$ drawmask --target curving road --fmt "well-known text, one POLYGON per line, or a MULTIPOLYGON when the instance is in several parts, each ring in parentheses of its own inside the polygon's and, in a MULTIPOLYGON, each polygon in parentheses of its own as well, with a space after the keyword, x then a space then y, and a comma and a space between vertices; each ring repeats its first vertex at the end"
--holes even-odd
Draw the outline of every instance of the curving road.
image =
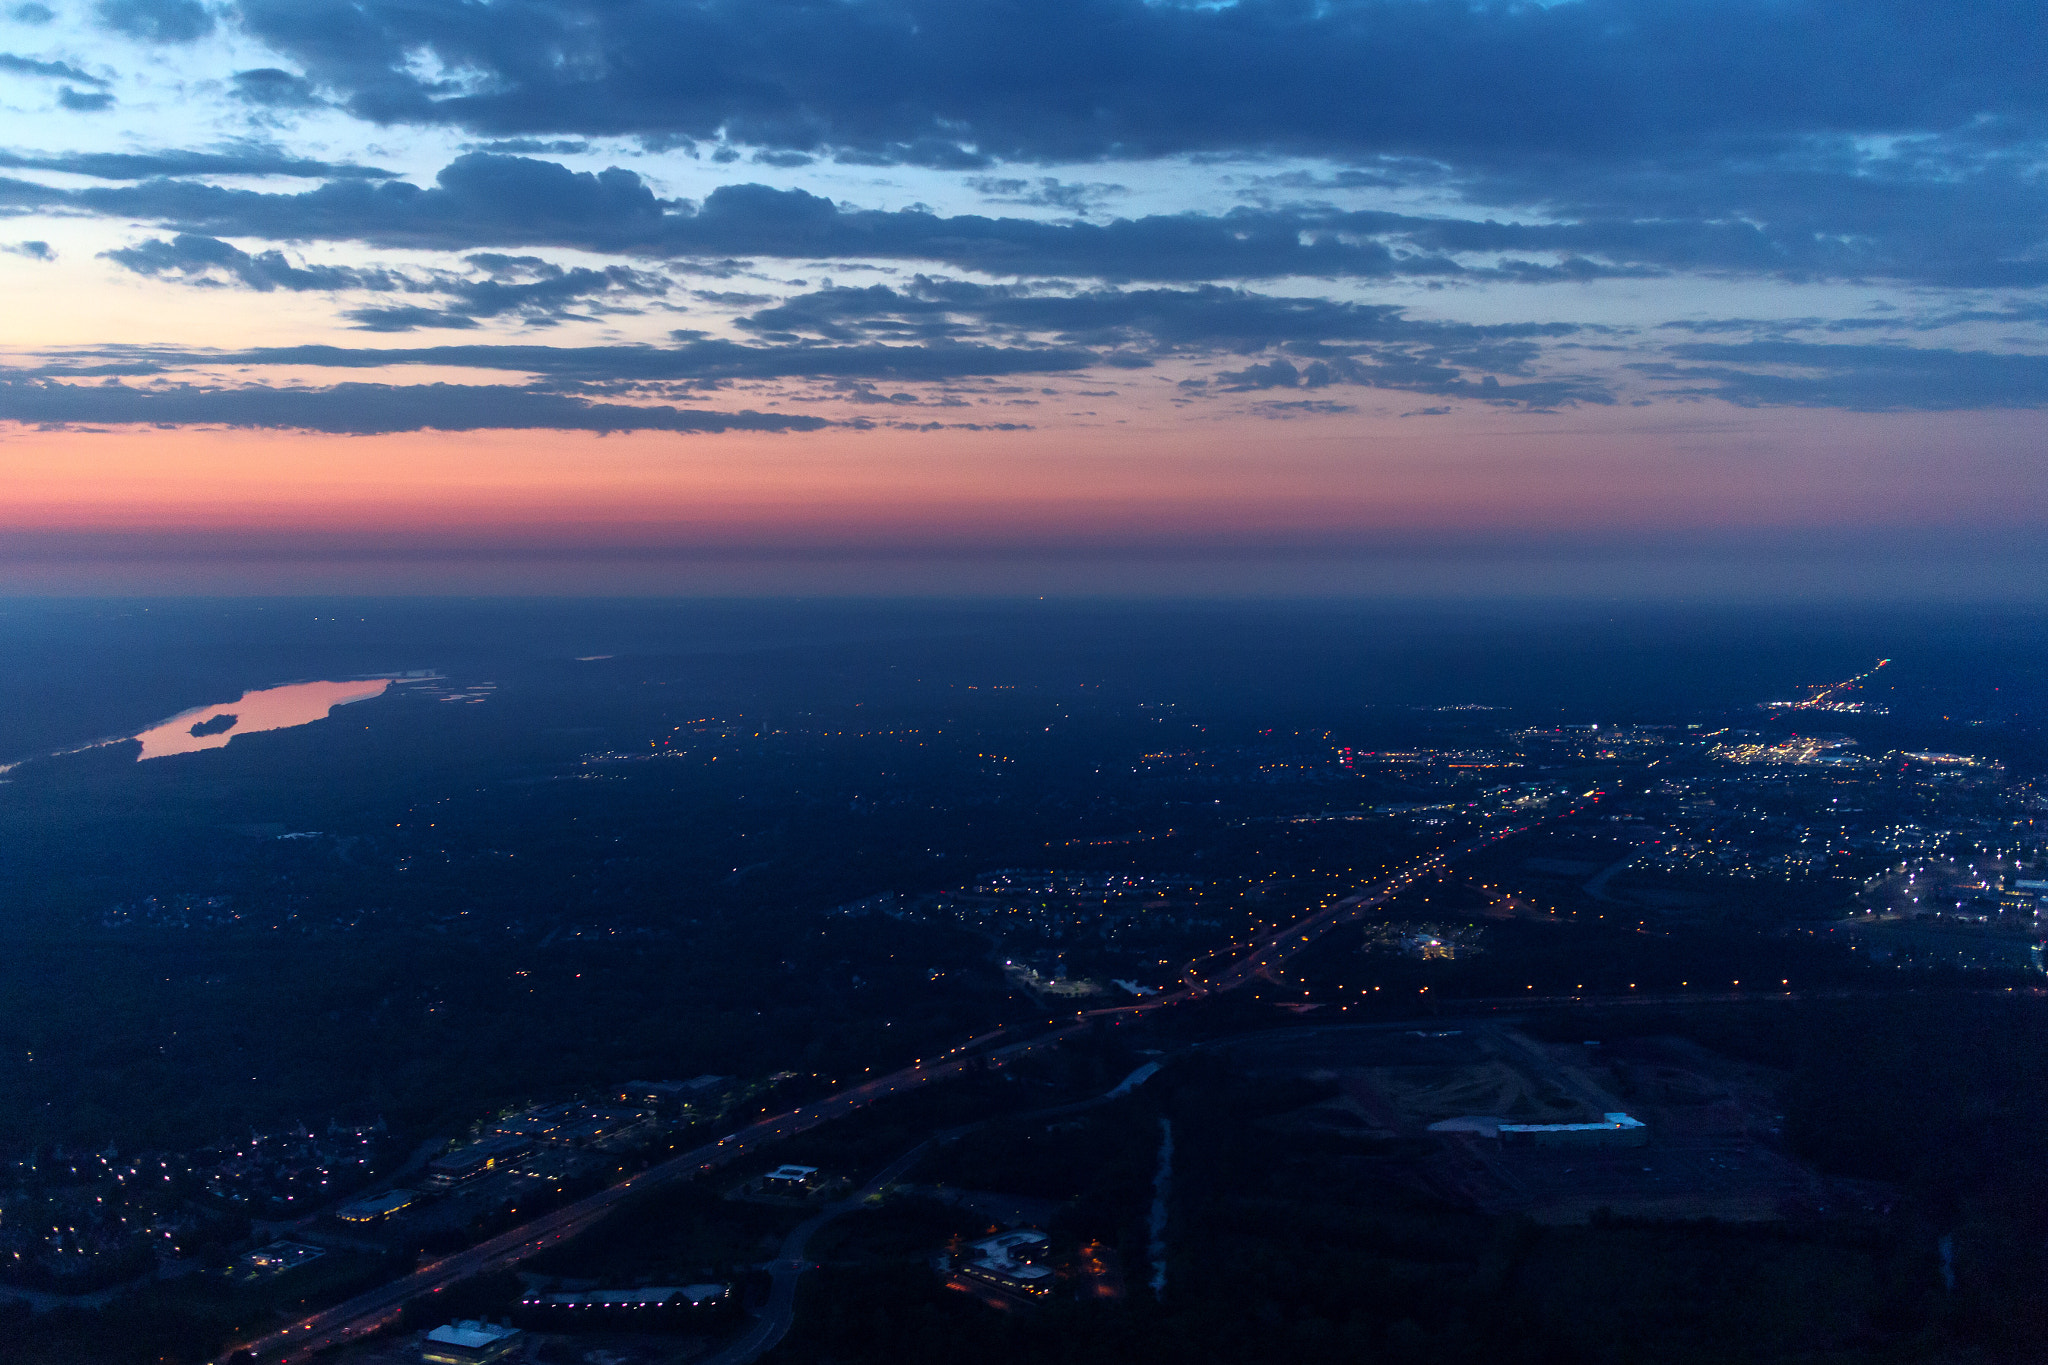
MULTIPOLYGON (((804 1255, 810 1238, 827 1223, 859 1208, 909 1172, 930 1148, 958 1139, 994 1120, 980 1120, 935 1134, 916 1145, 874 1177, 856 1193, 825 1208, 790 1232, 785 1238, 769 1268, 773 1281, 769 1304, 750 1330, 698 1365, 748 1365, 780 1342, 793 1324, 797 1281, 811 1265, 804 1255)), ((1004 1116, 1013 1119, 1048 1119, 1092 1109, 1124 1095, 1158 1071, 1158 1065, 1148 1063, 1101 1096, 1022 1115, 1004 1116)))
POLYGON ((932 1146, 965 1134, 979 1123, 932 1136, 905 1153, 852 1195, 825 1208, 786 1235, 774 1261, 769 1266, 773 1284, 768 1305, 749 1330, 698 1365, 747 1365, 779 1343, 793 1324, 797 1281, 810 1266, 804 1255, 810 1238, 829 1222, 860 1207, 910 1171, 932 1146))

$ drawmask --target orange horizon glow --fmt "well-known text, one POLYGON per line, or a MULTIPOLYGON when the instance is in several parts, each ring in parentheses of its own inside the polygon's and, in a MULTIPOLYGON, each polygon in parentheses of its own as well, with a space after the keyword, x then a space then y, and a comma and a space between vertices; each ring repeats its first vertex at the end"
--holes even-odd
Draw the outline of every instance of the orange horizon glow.
POLYGON ((1321 536, 1351 531, 1560 531, 1936 524, 2039 525, 2048 511, 2048 486, 2027 474, 2048 424, 2042 414, 1925 418, 1772 413, 1772 449, 1719 418, 1711 449, 1684 425, 1631 426, 1625 414, 1493 417, 1424 429, 1389 422, 1341 435, 1277 422, 1175 429, 1073 429, 995 433, 645 434, 602 436, 554 432, 415 433, 371 437, 236 431, 19 432, 0 439, 0 532, 173 532, 302 531, 332 535, 502 537, 505 543, 726 539, 824 543, 990 537, 1016 544, 1123 533, 1151 538, 1321 536))

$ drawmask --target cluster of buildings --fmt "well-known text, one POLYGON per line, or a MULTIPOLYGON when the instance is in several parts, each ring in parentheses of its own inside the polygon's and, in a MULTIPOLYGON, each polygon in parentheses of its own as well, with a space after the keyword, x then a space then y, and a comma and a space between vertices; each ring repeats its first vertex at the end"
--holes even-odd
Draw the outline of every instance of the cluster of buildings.
POLYGON ((1859 743, 1851 736, 1837 733, 1797 734, 1772 742, 1752 731, 1742 731, 1706 750, 1708 758, 1741 765, 1802 766, 1844 769, 1881 770, 1926 784, 1978 784, 1999 779, 2004 767, 1996 761, 1977 756, 1946 752, 1894 750, 1875 756, 1854 751, 1859 743))
MULTIPOLYGON (((1824 877, 1854 883, 1881 870, 1882 863, 1943 853, 1984 854, 2010 853, 2020 844, 2007 793, 1949 783, 1932 803, 1912 763, 1900 770, 1894 753, 1852 770, 1793 760, 1787 766, 1716 777, 1711 774, 1662 779, 1648 795, 1656 805, 1627 819, 1644 821, 1635 838, 1641 867, 1676 873, 1794 881, 1824 877)), ((1630 795, 1618 802, 1626 809, 1640 799, 1630 795)))
POLYGON ((532 1330, 562 1332, 595 1329, 637 1332, 659 1331, 699 1325, 735 1304, 732 1286, 721 1283, 552 1292, 530 1291, 521 1297, 512 1323, 465 1319, 435 1327, 424 1334, 419 1345, 421 1365, 488 1365, 525 1356, 532 1330))
POLYGON ((508 1154, 545 1147, 578 1148, 605 1151, 624 1150, 651 1138, 662 1116, 653 1111, 604 1103, 575 1101, 533 1108, 495 1121, 482 1139, 468 1151, 484 1157, 493 1152, 508 1154))
POLYGON ((1472 924, 1454 925, 1440 922, 1387 921, 1367 925, 1362 945, 1368 950, 1390 951, 1424 961, 1448 961, 1482 952, 1484 929, 1472 924))
MULTIPOLYGON (((1295 745, 1265 745, 1210 749, 1163 751, 1141 755, 1134 771, 1141 776, 1205 779, 1216 783, 1325 784, 1368 776, 1420 785, 1499 780, 1504 774, 1530 766, 1531 755, 1492 747, 1422 747, 1399 749, 1371 749, 1330 743, 1327 733, 1318 733, 1295 745)), ((1632 744, 1660 742, 1639 732, 1588 726, 1517 732, 1509 737, 1543 752, 1543 756, 1561 759, 1614 758, 1632 744)))
POLYGON ((326 1254, 326 1249, 313 1244, 288 1240, 278 1240, 244 1254, 235 1264, 241 1279, 261 1279, 281 1274, 321 1258, 326 1254))
POLYGON ((1497 778, 1500 773, 1525 766, 1520 757, 1491 749, 1455 749, 1367 750, 1342 747, 1336 750, 1338 766, 1346 772, 1387 776, 1403 780, 1452 780, 1497 778))
POLYGON ((1015 986, 1042 999, 1075 999, 1105 994, 1105 989, 1101 983, 1090 979, 1067 977, 1064 962, 1053 965, 1048 975, 1032 965, 1012 960, 1004 963, 1004 976, 1015 986))
MULTIPOLYGON (((681 1081, 633 1081, 597 1099, 538 1106, 492 1120, 475 1139, 434 1159, 406 1185, 347 1198, 397 1161, 402 1143, 381 1121, 251 1132, 246 1138, 191 1153, 148 1153, 123 1159, 116 1150, 72 1152, 52 1146, 0 1164, 0 1282, 78 1293, 148 1274, 159 1261, 228 1249, 247 1232, 243 1218, 281 1219, 329 1209, 339 1224, 360 1234, 451 1195, 516 1195, 528 1181, 561 1181, 595 1168, 601 1154, 623 1151, 662 1137, 675 1125, 719 1113, 731 1089, 731 1078, 708 1075, 681 1081), (494 1193, 475 1190, 494 1177, 508 1178, 494 1193)), ((231 1279, 260 1279, 290 1271, 324 1254, 314 1242, 274 1241, 238 1255, 225 1268, 231 1279)))
POLYGON ((407 1189, 395 1189, 352 1201, 339 1207, 333 1215, 341 1222, 358 1226, 380 1223, 412 1206, 419 1199, 415 1192, 407 1189))
POLYGON ((745 1181, 732 1192, 737 1196, 770 1201, 827 1199, 840 1196, 852 1187, 843 1176, 829 1176, 816 1167, 786 1163, 745 1181))
POLYGON ((523 1351, 526 1344, 526 1334, 518 1328, 477 1320, 463 1320, 435 1328, 426 1333, 421 1349, 421 1359, 425 1365, 485 1365, 510 1358, 523 1351))
POLYGON ((1007 1294, 1035 1300, 1047 1296, 1057 1279, 1049 1263, 1049 1246, 1046 1234, 1034 1228, 1014 1228, 970 1244, 949 1256, 951 1272, 962 1278, 1007 1294))
POLYGON ((1837 855, 1828 845, 1802 842, 1798 846, 1775 849, 1757 840, 1704 834, 1691 838, 1677 831, 1666 831, 1668 837, 1655 839, 1643 845, 1639 860, 1643 866, 1671 872, 1699 875, 1719 875, 1760 879, 1800 880, 1827 873, 1837 855))
POLYGON ((972 882, 973 894, 992 896, 1058 897, 1098 899, 1105 903, 1128 896, 1157 897, 1180 891, 1199 890, 1204 884, 1201 879, 1116 872, 1068 871, 1052 869, 1021 869, 1011 868, 979 873, 972 882))
POLYGON ((237 1142, 196 1154, 190 1169, 207 1194, 263 1217, 310 1211, 365 1180, 388 1154, 392 1139, 382 1119, 366 1124, 329 1123, 323 1131, 302 1127, 270 1133, 252 1133, 246 1142, 237 1142))
POLYGON ((725 1076, 705 1075, 686 1081, 630 1081, 600 1101, 581 1100, 534 1107, 493 1120, 472 1149, 484 1159, 517 1151, 523 1143, 529 1149, 547 1147, 618 1151, 644 1144, 670 1122, 717 1111, 732 1081, 725 1076))
POLYGON ((623 1327, 645 1326, 729 1304, 733 1288, 724 1282, 687 1285, 529 1293, 520 1299, 520 1308, 538 1325, 564 1327, 607 1318, 623 1327))
MULTIPOLYGON (((450 1195, 517 1195, 527 1181, 562 1181, 595 1168, 602 1154, 627 1150, 665 1135, 672 1126, 719 1113, 731 1088, 730 1078, 708 1075, 681 1081, 633 1081, 597 1099, 534 1107, 490 1121, 475 1139, 433 1160, 406 1186, 345 1198, 397 1161, 402 1143, 382 1122, 296 1126, 185 1154, 153 1153, 124 1159, 114 1150, 69 1153, 55 1146, 0 1164, 0 1280, 42 1289, 83 1292, 152 1271, 157 1262, 230 1246, 247 1231, 240 1218, 280 1219, 327 1209, 344 1228, 361 1233, 450 1195), (492 1177, 507 1177, 505 1185, 486 1192, 492 1177)), ((232 1278, 261 1279, 291 1270, 323 1254, 318 1245, 287 1240, 266 1244, 232 1259, 225 1272, 232 1278)))
POLYGON ((1757 738, 1742 738, 1713 746, 1707 750, 1708 756, 1723 761, 1743 765, 1810 765, 1844 767, 1871 767, 1878 761, 1866 755, 1848 752, 1857 742, 1847 735, 1828 734, 1824 735, 1796 735, 1776 743, 1769 743, 1757 738))
POLYGON ((1349 775, 1340 764, 1341 750, 1330 744, 1326 733, 1296 734, 1290 742, 1182 750, 1165 750, 1142 754, 1130 771, 1142 778, 1164 778, 1185 783, 1286 785, 1342 781, 1349 775))
POLYGON ((101 927, 110 929, 121 928, 184 929, 222 927, 237 922, 240 917, 235 911, 231 896, 183 893, 163 896, 146 896, 137 901, 115 905, 101 915, 101 927))
POLYGON ((1221 928, 1222 921, 1204 913, 1202 897, 1208 882, 1194 877, 1032 869, 1001 869, 980 874, 971 882, 952 891, 909 898, 888 891, 825 910, 827 918, 885 918, 898 921, 959 924, 1012 941, 1063 942, 1092 936, 1110 942, 1139 935, 1175 934, 1221 928))
POLYGON ((701 1113, 716 1112, 729 1088, 730 1078, 707 1074, 688 1081, 631 1081, 600 1101, 579 1100, 532 1107, 491 1120, 478 1137, 428 1162, 417 1189, 394 1189, 352 1202, 335 1211, 338 1220, 359 1226, 384 1222, 430 1196, 444 1196, 465 1190, 496 1176, 557 1181, 584 1173, 591 1166, 591 1154, 628 1151, 654 1141, 673 1125, 701 1113))
POLYGON ((1676 733, 1677 726, 1628 726, 1594 723, 1590 724, 1526 728, 1505 733, 1525 762, 1605 762, 1647 757, 1698 727, 1692 726, 1676 733))
POLYGON ((158 1256, 179 1257, 195 1247, 219 1221, 194 1208, 187 1195, 191 1187, 191 1161, 168 1153, 145 1153, 125 1159, 113 1147, 99 1152, 71 1151, 55 1146, 0 1165, 0 1282, 75 1293, 126 1280, 154 1268, 158 1256))
POLYGON ((1206 881, 1187 876, 1010 868, 981 873, 968 885, 920 901, 912 913, 922 919, 956 923, 1014 940, 1064 941, 1090 935, 1113 938, 1134 929, 1149 932, 1177 932, 1191 914, 1199 917, 1206 881))

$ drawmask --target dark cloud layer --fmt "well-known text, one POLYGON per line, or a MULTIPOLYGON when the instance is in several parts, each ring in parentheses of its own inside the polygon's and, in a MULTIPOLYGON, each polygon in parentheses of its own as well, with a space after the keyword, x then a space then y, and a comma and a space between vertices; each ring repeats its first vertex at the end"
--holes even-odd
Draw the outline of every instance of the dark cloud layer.
POLYGON ((212 33, 216 23, 213 12, 198 0, 98 0, 95 13, 103 26, 131 37, 157 42, 188 43, 212 33))
POLYGON ((103 112, 111 108, 115 102, 114 96, 106 91, 78 91, 67 86, 59 89, 58 102, 66 110, 79 113, 94 113, 103 112))
MULTIPOLYGON (((219 352, 140 348, 75 355, 20 374, 0 399, 0 421, 52 422, 200 421, 345 430, 469 429, 479 426, 557 426, 573 430, 720 429, 665 425, 667 409, 588 407, 576 396, 672 385, 716 387, 728 381, 799 378, 839 381, 851 400, 908 401, 867 386, 1072 372, 1104 363, 1106 356, 1089 350, 990 346, 941 341, 912 345, 747 345, 700 339, 670 347, 465 345, 398 348, 274 347, 219 352), (183 369, 256 366, 362 369, 408 366, 494 370, 531 377, 526 387, 339 385, 304 401, 278 390, 88 388, 77 380, 171 374, 183 369), (503 414, 483 413, 484 394, 509 395, 503 414), (361 417, 347 420, 335 394, 366 404, 361 417), (550 395, 570 397, 569 407, 539 401, 550 395)), ((1920 347, 1757 341, 1738 343, 1691 343, 1665 348, 1670 358, 1628 366, 1668 396, 1718 398, 1748 407, 1823 407, 1875 412, 2048 407, 2048 356, 1920 347)), ((1262 330, 1224 321, 1209 329, 1181 322, 1176 347, 1196 338, 1258 358, 1182 384, 1183 391, 1245 394, 1357 386, 1537 409, 1615 402, 1615 395, 1595 378, 1534 373, 1516 353, 1488 354, 1486 331, 1402 320, 1396 310, 1367 310, 1325 335, 1380 335, 1378 345, 1296 341, 1270 346, 1247 339, 1262 330)), ((1275 417, 1330 409, 1326 399, 1273 405, 1275 417)))
MULTIPOLYGON (((847 208, 808 192, 745 183, 719 188, 700 205, 661 202, 633 171, 573 172, 550 162, 471 152, 442 169, 433 187, 351 178, 288 195, 170 180, 68 189, 0 179, 0 205, 22 209, 66 209, 165 223, 211 235, 281 239, 356 239, 379 245, 466 251, 481 246, 552 246, 647 256, 766 256, 935 262, 991 274, 1059 274, 1116 280, 1220 280, 1224 278, 1444 276, 1556 281, 1659 270, 1671 262, 1736 269, 1790 264, 1796 254, 1747 227, 1532 227, 1305 207, 1159 215, 1096 224, 847 208), (1560 254, 1559 263, 1528 260, 1517 253, 1560 254)), ((1807 241, 1801 270, 1823 272, 1837 248, 1807 241)), ((1860 272, 1877 272, 1869 252, 1852 265, 1860 272)), ((1911 272, 1914 262, 1887 262, 1886 271, 1911 272)))
POLYGON ((1656 379, 1672 383, 1676 393, 1714 397, 1749 407, 1821 407, 1876 412, 2048 407, 2048 355, 1881 345, 1841 345, 1774 340, 1730 344, 1694 343, 1669 347, 1670 353, 1694 364, 1650 363, 1635 367, 1656 379))
POLYGON ((84 385, 22 379, 0 379, 0 422, 70 426, 175 424, 300 430, 333 434, 370 435, 422 430, 547 429, 604 433, 646 431, 709 433, 732 431, 815 431, 830 424, 812 416, 747 411, 720 412, 596 402, 570 395, 506 386, 343 384, 324 389, 232 388, 185 386, 138 388, 115 383, 84 385))
POLYGON ((0 53, 0 72, 21 75, 48 77, 103 88, 110 83, 104 79, 90 74, 68 63, 28 58, 17 54, 0 53))
MULTIPOLYGON (((1941 196, 1950 249, 1936 254, 1906 230, 1845 235, 1809 222, 1780 233, 1754 221, 1698 222, 1679 217, 1520 224, 1301 205, 1091 221, 1056 221, 852 208, 801 190, 742 185, 721 187, 700 203, 660 200, 636 173, 616 168, 592 174, 525 157, 470 152, 444 167, 431 187, 375 179, 368 167, 299 194, 241 190, 166 178, 134 185, 64 189, 0 179, 0 206, 81 211, 169 224, 210 235, 362 241, 380 245, 448 249, 550 246, 664 257, 757 257, 909 260, 993 274, 1181 282, 1285 277, 1364 278, 1426 277, 1555 282, 1686 269, 1818 277, 1890 277, 1950 284, 2048 283, 2048 255, 2027 258, 2017 237, 1956 224, 1994 221, 1996 214, 1974 212, 1960 188, 1941 196)), ((2048 215, 2048 186, 2028 191, 2048 215)), ((1918 222, 1904 199, 1892 211, 1918 222)))
POLYGON ((225 241, 199 234, 180 234, 170 239, 152 239, 104 253, 105 257, 138 274, 202 285, 234 283, 259 291, 326 292, 359 291, 441 296, 439 305, 357 306, 344 315, 366 329, 393 333, 424 327, 473 328, 479 319, 510 316, 545 325, 579 315, 578 308, 608 312, 633 311, 630 301, 658 298, 671 289, 666 276, 621 265, 566 268, 536 257, 477 252, 465 260, 478 274, 294 264, 278 249, 251 254, 225 241))
POLYGON ((311 82, 304 77, 278 68, 258 68, 235 72, 232 77, 233 97, 248 105, 277 110, 303 109, 314 107, 321 103, 311 82))
POLYGON ((1075 371, 1091 366, 1097 358, 1088 350, 964 345, 890 346, 754 346, 701 338, 670 347, 614 346, 461 345, 362 349, 319 345, 254 348, 232 351, 180 351, 161 348, 124 348, 48 364, 36 371, 40 377, 161 374, 183 367, 279 365, 355 369, 410 365, 509 371, 563 381, 686 382, 789 378, 841 378, 919 382, 1075 371))
POLYGON ((905 287, 828 288, 802 295, 740 319, 739 326, 769 340, 788 343, 816 336, 835 341, 1050 336, 1059 343, 1097 347, 1104 363, 1146 363, 1165 356, 1201 358, 1283 351, 1284 355, 1218 377, 1223 392, 1345 384, 1400 389, 1534 407, 1612 401, 1605 385, 1589 378, 1543 379, 1530 374, 1539 342, 1582 330, 1567 323, 1480 325, 1410 319, 1400 307, 1301 297, 1278 297, 1219 287, 1060 292, 920 277, 905 287), (1526 382, 1503 385, 1496 376, 1521 376, 1526 382))
MULTIPOLYGON (((255 126, 286 127, 297 109, 338 109, 378 123, 456 127, 479 140, 426 183, 256 145, 127 155, 0 155, 0 169, 78 174, 108 183, 79 187, 0 177, 0 212, 98 215, 165 231, 107 255, 126 270, 199 287, 328 292, 354 327, 385 334, 709 305, 730 313, 742 342, 682 330, 671 347, 288 348, 306 365, 467 364, 539 376, 517 401, 661 398, 743 379, 807 378, 875 406, 910 401, 897 385, 1172 363, 1184 402, 1227 393, 1275 417, 1344 410, 1342 389, 1374 388, 1532 408, 1611 402, 1630 384, 1681 397, 1878 410, 2041 406, 2046 358, 2018 354, 2043 318, 2010 291, 2048 289, 2048 39, 2036 0, 1232 0, 194 0, 90 0, 101 26, 141 41, 183 45, 229 24, 268 46, 273 64, 234 72, 225 94, 255 126), (1563 284, 1616 277, 1875 282, 1921 289, 1918 314, 1773 323, 1693 322, 1678 346, 1553 321, 1478 327, 1428 321, 1388 305, 1253 293, 1242 282, 1307 279, 1448 285, 1563 284), (726 166, 930 166, 1003 208, 977 215, 867 208, 791 188, 729 183, 698 201, 664 199, 632 170, 576 171, 553 161, 619 137, 726 166), (668 262, 730 277, 761 261, 884 266, 893 283, 769 298, 674 288, 668 262), (1237 197, 1199 212, 1109 216, 1123 189, 1089 163, 1171 156, 1237 197), (459 254, 461 266, 310 265, 266 244, 321 241, 459 254), (1429 214, 1353 208, 1372 190, 1424 190, 1429 214), (225 175, 309 176, 324 183, 287 192, 206 183, 225 175), (1962 350, 1879 343, 1949 326, 1977 326, 1962 350), (594 252, 632 263, 555 265, 536 251, 594 252)), ((113 105, 112 84, 63 61, 0 54, 0 71, 60 82, 57 99, 82 114, 113 105)), ((170 352, 108 352, 92 365, 177 368, 170 352)), ((444 398, 460 430, 471 390, 453 385, 444 398)))
MULTIPOLYGON (((1891 275, 1980 284, 2039 282, 2048 192, 2036 172, 2048 139, 2048 30, 2035 0, 1988 0, 1961 6, 1929 0, 1588 0, 1557 4, 1453 0, 1240 0, 1227 6, 1163 0, 845 0, 537 0, 484 7, 455 0, 243 0, 246 24, 374 121, 450 123, 491 136, 637 135, 663 144, 752 145, 776 165, 816 158, 954 168, 1176 155, 1317 156, 1353 166, 1328 182, 1416 183, 1558 228, 1516 231, 1478 215, 1464 230, 1662 268, 1891 275)), ((1202 279, 1124 269, 1115 278, 1202 279)), ((982 269, 959 254, 922 257, 982 269)), ((1371 273, 1327 264, 1312 273, 1371 273)))
MULTIPOLYGON (((363 350, 318 346, 211 352, 129 349, 49 365, 41 377, 165 373, 192 366, 286 365, 335 368, 419 365, 496 369, 572 386, 717 385, 732 381, 795 378, 844 382, 848 401, 859 401, 872 383, 928 383, 1096 368, 1140 369, 1170 358, 1202 365, 1237 356, 1255 362, 1184 383, 1184 394, 1352 385, 1539 408, 1614 401, 1604 384, 1590 377, 1545 375, 1537 370, 1538 344, 1579 330, 1561 323, 1482 326, 1411 319, 1396 307, 1268 296, 1221 288, 1050 293, 920 277, 905 288, 826 288, 741 317, 738 324, 758 339, 751 345, 681 333, 675 347, 442 346, 363 350)), ((275 252, 253 257, 214 239, 183 237, 111 253, 144 273, 221 272, 255 288, 326 288, 336 283, 328 272, 293 266, 275 252)), ((381 304, 352 314, 372 330, 401 331, 423 326, 467 326, 491 313, 500 287, 513 308, 519 287, 488 279, 443 308, 381 304)), ((532 259, 478 256, 472 262, 503 274, 536 270, 532 259)), ((569 290, 579 287, 571 272, 557 272, 538 283, 569 290)))
MULTIPOLYGON (((1662 266, 1830 274, 1918 274, 1930 248, 1965 282, 2035 281, 2047 193, 2036 171, 2048 132, 2048 31, 2033 0, 1990 0, 1962 7, 1925 0, 1586 0, 1572 4, 1489 4, 1475 0, 1244 0, 1225 6, 1144 0, 1059 0, 1022 7, 999 0, 533 0, 519 6, 471 6, 452 0, 245 0, 247 23, 373 120, 453 123, 492 135, 591 133, 746 143, 781 156, 968 167, 1206 153, 1332 157, 1387 185, 1425 179, 1476 204, 1539 213, 1564 231, 1514 231, 1481 221, 1465 229, 1662 266), (463 81, 421 76, 423 50, 463 81)), ((1201 278, 1127 271, 1119 278, 1201 278)))
POLYGON ((212 175, 262 177, 277 176, 328 179, 389 179, 394 173, 374 167, 297 156, 267 146, 248 146, 225 151, 180 150, 144 153, 83 153, 37 154, 0 150, 0 168, 60 172, 107 180, 138 180, 212 175))
POLYGON ((1402 153, 1458 162, 1553 154, 1623 157, 1801 134, 1958 128, 1988 109, 2040 111, 2048 77, 2048 38, 2029 0, 1985 0, 1965 7, 1925 0, 1728 0, 1711 5, 1625 0, 1546 5, 1457 0, 1243 0, 1227 5, 1126 0, 859 0, 539 0, 487 7, 455 0, 242 0, 247 27, 347 96, 358 114, 381 121, 444 121, 496 134, 650 132, 885 160, 1074 162, 1113 156, 1262 150, 1347 158, 1402 153), (469 80, 424 74, 421 51, 469 80))
POLYGON ((136 273, 156 277, 182 278, 188 281, 218 282, 223 277, 263 292, 281 288, 292 291, 361 289, 384 290, 399 287, 398 277, 390 272, 330 266, 296 266, 277 250, 251 254, 219 239, 193 234, 181 234, 170 240, 151 240, 104 253, 107 258, 136 273))
POLYGON ((834 287, 812 291, 746 315, 740 325, 762 336, 810 334, 837 340, 883 335, 930 338, 985 327, 1020 333, 1052 333, 1065 342, 1095 346, 1137 345, 1151 349, 1217 349, 1246 353, 1274 345, 1361 341, 1416 342, 1474 347, 1569 334, 1580 329, 1568 323, 1469 324, 1415 320, 1402 307, 1308 297, 1283 297, 1212 285, 1189 289, 1096 289, 1076 292, 1039 287, 995 286, 920 275, 903 286, 834 287))
POLYGON ((991 202, 1008 203, 1063 210, 1084 216, 1109 200, 1128 192, 1124 185, 1109 183, 1062 182, 1055 177, 1041 176, 1034 179, 988 176, 970 176, 965 182, 991 202))

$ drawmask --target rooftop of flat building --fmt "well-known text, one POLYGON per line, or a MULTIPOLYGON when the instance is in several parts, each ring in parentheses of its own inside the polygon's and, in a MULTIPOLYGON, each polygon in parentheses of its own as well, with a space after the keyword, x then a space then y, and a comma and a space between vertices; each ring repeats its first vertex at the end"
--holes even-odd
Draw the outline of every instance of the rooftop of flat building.
POLYGON ((486 1347, 519 1335, 521 1329, 475 1320, 463 1320, 432 1329, 426 1334, 429 1341, 472 1348, 486 1347))

